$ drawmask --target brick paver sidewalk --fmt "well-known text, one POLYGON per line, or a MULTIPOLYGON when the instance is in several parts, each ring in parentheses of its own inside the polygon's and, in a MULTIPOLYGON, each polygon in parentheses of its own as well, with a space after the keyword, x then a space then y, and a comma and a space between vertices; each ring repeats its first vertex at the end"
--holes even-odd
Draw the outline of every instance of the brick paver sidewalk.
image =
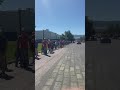
POLYGON ((48 64, 44 64, 41 68, 37 69, 36 70, 36 83, 35 81, 36 85, 36 90, 84 90, 85 84, 85 59, 84 61, 85 57, 84 53, 85 51, 85 44, 80 45, 74 44, 70 44, 72 45, 69 45, 61 50, 61 53, 60 51, 55 55, 51 59, 46 59, 46 63, 47 61, 47 60, 49 61, 48 64), (45 69, 42 69, 43 68, 45 69))

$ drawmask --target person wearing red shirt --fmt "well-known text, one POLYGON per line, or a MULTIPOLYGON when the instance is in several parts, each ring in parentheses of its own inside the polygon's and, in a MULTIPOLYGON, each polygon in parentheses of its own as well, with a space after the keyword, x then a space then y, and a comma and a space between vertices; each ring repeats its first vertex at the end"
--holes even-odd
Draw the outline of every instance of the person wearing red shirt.
POLYGON ((43 42, 44 51, 44 55, 47 55, 47 48, 48 44, 46 38, 43 42))

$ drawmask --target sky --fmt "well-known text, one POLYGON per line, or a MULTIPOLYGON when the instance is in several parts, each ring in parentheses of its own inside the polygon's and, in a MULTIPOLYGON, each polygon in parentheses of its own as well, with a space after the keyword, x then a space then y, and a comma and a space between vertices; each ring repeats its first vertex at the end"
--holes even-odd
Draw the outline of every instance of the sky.
POLYGON ((93 20, 102 21, 110 21, 117 20, 118 21, 119 20, 120 22, 120 0, 86 0, 85 3, 86 10, 85 14, 88 16, 90 16, 93 20))
POLYGON ((49 29, 49 30, 59 34, 61 34, 68 30, 69 30, 74 34, 80 35, 84 35, 85 33, 85 0, 35 0, 35 24, 36 28, 34 29, 38 30, 49 29))

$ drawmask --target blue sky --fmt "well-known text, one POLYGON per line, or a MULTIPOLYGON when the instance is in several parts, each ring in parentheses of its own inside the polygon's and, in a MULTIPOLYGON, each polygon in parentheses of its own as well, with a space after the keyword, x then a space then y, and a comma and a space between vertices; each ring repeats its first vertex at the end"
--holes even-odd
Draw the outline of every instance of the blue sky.
POLYGON ((64 31, 69 30, 74 34, 84 34, 85 32, 85 0, 35 0, 35 20, 36 30, 38 30, 49 29, 49 30, 54 32, 60 34, 64 33, 64 31))

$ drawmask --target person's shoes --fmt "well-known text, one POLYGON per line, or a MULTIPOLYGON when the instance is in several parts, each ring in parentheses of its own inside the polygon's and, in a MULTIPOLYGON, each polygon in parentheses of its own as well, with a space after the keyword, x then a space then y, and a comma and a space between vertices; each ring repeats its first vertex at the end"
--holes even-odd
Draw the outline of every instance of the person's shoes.
POLYGON ((13 78, 13 76, 10 76, 4 73, 5 74, 1 73, 3 74, 0 74, 0 78, 7 80, 9 80, 13 78))
POLYGON ((29 66, 33 66, 35 63, 35 61, 33 61, 33 62, 29 64, 29 66))
POLYGON ((33 66, 34 63, 32 63, 27 66, 33 66))
POLYGON ((15 67, 18 67, 18 65, 15 65, 15 67))
POLYGON ((36 55, 39 56, 41 55, 36 55))
POLYGON ((16 68, 20 68, 16 65, 15 66, 16 68))
POLYGON ((37 60, 41 59, 37 57, 36 57, 37 60))

